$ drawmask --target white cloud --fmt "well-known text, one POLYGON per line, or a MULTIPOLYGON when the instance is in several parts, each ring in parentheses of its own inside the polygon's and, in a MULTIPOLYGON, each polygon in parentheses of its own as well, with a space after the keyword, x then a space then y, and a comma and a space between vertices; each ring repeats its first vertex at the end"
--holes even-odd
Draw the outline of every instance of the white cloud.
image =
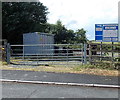
POLYGON ((117 23, 118 11, 118 1, 120 0, 40 0, 44 5, 48 7, 50 14, 48 16, 48 22, 51 23, 56 23, 56 22, 59 18, 67 28, 73 29, 75 30, 79 28, 83 28, 88 31, 87 34, 87 35, 89 38, 90 39, 94 39, 93 35, 94 33, 94 24, 101 23, 117 23))

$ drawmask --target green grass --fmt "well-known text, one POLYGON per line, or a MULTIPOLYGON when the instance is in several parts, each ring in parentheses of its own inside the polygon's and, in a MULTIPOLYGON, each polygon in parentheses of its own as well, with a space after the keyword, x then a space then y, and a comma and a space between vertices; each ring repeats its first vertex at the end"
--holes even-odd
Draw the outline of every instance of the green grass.
POLYGON ((77 71, 81 71, 79 70, 89 68, 92 69, 96 67, 93 65, 88 64, 86 65, 82 65, 73 67, 74 70, 77 71))
POLYGON ((76 66, 72 68, 76 71, 82 70, 80 69, 88 69, 86 68, 93 69, 100 69, 113 70, 118 70, 118 65, 119 67, 120 63, 113 63, 115 64, 109 63, 101 62, 97 64, 89 64, 77 66, 76 66))
POLYGON ((0 61, 0 65, 8 65, 7 62, 0 61))

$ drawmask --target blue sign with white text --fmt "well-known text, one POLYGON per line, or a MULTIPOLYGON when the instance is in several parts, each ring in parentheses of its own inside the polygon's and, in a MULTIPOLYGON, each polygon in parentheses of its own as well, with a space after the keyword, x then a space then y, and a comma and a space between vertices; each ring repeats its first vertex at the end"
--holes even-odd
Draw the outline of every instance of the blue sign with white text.
POLYGON ((95 39, 96 41, 105 42, 118 42, 118 24, 95 24, 95 39))

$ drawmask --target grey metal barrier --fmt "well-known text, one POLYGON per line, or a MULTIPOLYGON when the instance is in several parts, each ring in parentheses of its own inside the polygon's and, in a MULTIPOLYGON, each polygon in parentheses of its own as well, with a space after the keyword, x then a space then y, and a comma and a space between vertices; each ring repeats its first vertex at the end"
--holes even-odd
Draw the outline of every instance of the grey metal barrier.
POLYGON ((11 45, 11 52, 10 50, 11 54, 10 61, 12 64, 25 65, 74 65, 85 64, 87 63, 86 58, 86 44, 31 44, 33 45, 29 44, 31 45, 11 45))

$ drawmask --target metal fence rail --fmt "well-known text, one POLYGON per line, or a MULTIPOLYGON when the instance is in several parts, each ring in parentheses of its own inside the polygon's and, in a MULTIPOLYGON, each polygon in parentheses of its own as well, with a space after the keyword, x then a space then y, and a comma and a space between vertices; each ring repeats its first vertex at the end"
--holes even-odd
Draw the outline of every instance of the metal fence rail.
POLYGON ((81 64, 86 63, 86 53, 85 46, 87 45, 83 44, 34 44, 32 45, 12 45, 10 46, 11 50, 10 52, 11 52, 10 62, 13 64, 18 64, 29 65, 27 64, 32 65, 33 63, 33 65, 37 64, 38 65, 42 64, 53 65, 74 65, 78 64, 77 65, 81 64))

